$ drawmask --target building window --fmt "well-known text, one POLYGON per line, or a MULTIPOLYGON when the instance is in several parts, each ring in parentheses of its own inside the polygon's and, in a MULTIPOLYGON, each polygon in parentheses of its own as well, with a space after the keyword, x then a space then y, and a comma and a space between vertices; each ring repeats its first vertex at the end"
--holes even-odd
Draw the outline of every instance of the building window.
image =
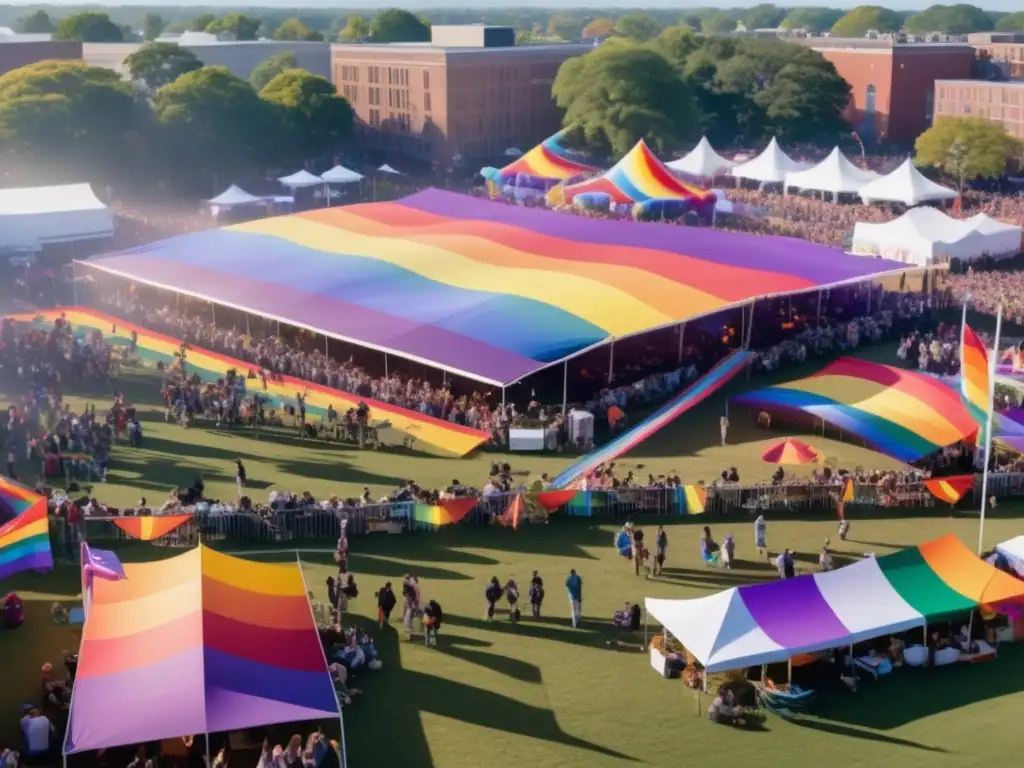
POLYGON ((963 114, 970 114, 971 112, 971 105, 968 103, 964 103, 966 104, 963 104, 961 109, 963 114))
POLYGON ((429 90, 430 86, 430 74, 429 70, 423 70, 423 86, 424 90, 429 90))
POLYGON ((428 112, 432 111, 431 100, 431 96, 429 92, 425 92, 423 100, 424 111, 428 112))
POLYGON ((930 126, 933 121, 935 98, 934 88, 929 88, 925 94, 925 123, 930 126))
POLYGON ((379 110, 375 109, 371 109, 369 112, 369 122, 370 126, 375 127, 379 127, 381 122, 380 118, 380 114, 379 110))

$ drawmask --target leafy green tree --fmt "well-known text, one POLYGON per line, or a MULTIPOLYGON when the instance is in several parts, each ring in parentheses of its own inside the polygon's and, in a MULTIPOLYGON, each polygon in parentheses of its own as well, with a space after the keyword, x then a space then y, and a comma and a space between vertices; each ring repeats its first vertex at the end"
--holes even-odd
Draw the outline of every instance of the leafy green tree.
POLYGON ((564 40, 577 40, 581 38, 582 32, 582 20, 566 14, 553 14, 549 20, 546 28, 548 35, 558 37, 564 40))
POLYGON ((295 56, 290 52, 285 51, 271 56, 264 60, 254 68, 250 75, 250 84, 257 93, 261 92, 269 82, 285 71, 295 69, 298 65, 295 56))
POLYGON ((343 42, 358 42, 369 37, 370 33, 370 24, 364 16, 356 14, 348 16, 346 24, 339 33, 338 39, 343 42))
POLYGON ((142 19, 142 30, 143 38, 147 41, 153 41, 161 35, 168 23, 159 15, 155 13, 146 13, 142 19))
POLYGON ((880 32, 898 32, 902 26, 903 19, 899 14, 891 10, 878 6, 859 6, 848 12, 834 24, 831 30, 831 35, 835 37, 851 37, 856 38, 863 37, 868 31, 873 30, 880 32))
POLYGON ((773 4, 760 4, 751 8, 744 13, 742 20, 746 28, 749 30, 768 28, 775 28, 779 26, 787 14, 786 9, 777 7, 773 4))
POLYGON ((982 10, 972 5, 959 4, 950 6, 934 5, 919 13, 913 14, 907 18, 904 24, 906 31, 918 34, 934 32, 955 35, 991 30, 995 27, 991 18, 982 10))
POLYGON ((255 40, 261 23, 259 19, 239 12, 233 12, 215 20, 206 27, 205 31, 213 34, 224 35, 238 41, 248 41, 255 40))
POLYGON ((737 19, 733 14, 725 12, 721 12, 705 19, 702 23, 702 31, 708 35, 718 35, 727 34, 735 30, 737 25, 737 19))
POLYGON ((393 8, 384 11, 374 17, 370 25, 370 36, 375 43, 411 42, 428 42, 430 38, 430 28, 424 21, 407 10, 393 8))
POLYGON ((338 94, 336 89, 327 79, 300 69, 291 69, 277 75, 260 92, 260 98, 280 108, 288 144, 304 157, 314 157, 330 155, 342 148, 345 142, 351 135, 354 122, 354 113, 347 100, 338 94))
POLYGON ((916 161, 921 165, 937 167, 956 180, 961 191, 967 181, 983 177, 996 177, 1003 174, 1011 160, 1019 156, 1022 148, 1021 142, 1010 136, 1000 124, 979 117, 940 117, 933 126, 918 137, 915 143, 916 161))
POLYGON ((52 34, 54 31, 54 24, 46 11, 40 9, 19 20, 18 25, 18 31, 25 34, 52 34))
POLYGON ((681 73, 685 71, 686 63, 691 54, 700 48, 700 41, 689 26, 678 25, 667 28, 651 41, 649 45, 673 65, 681 73))
POLYGON ((1024 31, 1024 10, 1006 15, 1000 19, 996 24, 996 30, 1004 32, 1013 32, 1024 31))
POLYGON ((833 8, 813 7, 791 9, 780 25, 785 28, 796 30, 803 29, 814 36, 830 30, 844 15, 843 11, 833 8))
POLYGON ((616 24, 615 20, 605 17, 599 17, 590 21, 583 29, 580 37, 585 40, 609 36, 614 31, 616 24))
POLYGON ((660 34, 663 29, 663 25, 649 14, 637 11, 623 14, 616 23, 615 30, 618 35, 640 42, 647 42, 660 34))
POLYGON ((197 32, 205 32, 210 25, 216 20, 216 16, 211 13, 205 13, 198 16, 191 22, 190 29, 197 32))
POLYGON ((108 14, 92 11, 87 11, 64 17, 59 22, 53 37, 60 40, 77 40, 90 43, 115 42, 122 42, 124 38, 123 30, 113 22, 108 14))
POLYGON ((174 43, 154 41, 146 44, 124 59, 133 81, 143 83, 148 90, 154 91, 177 80, 182 75, 201 68, 203 64, 193 52, 174 43))
POLYGON ((695 31, 700 31, 702 28, 702 18, 700 15, 692 14, 684 14, 679 21, 680 25, 686 26, 695 31))
POLYGON ((587 55, 570 59, 561 66, 552 89, 557 105, 565 111, 564 124, 578 130, 588 145, 604 148, 618 155, 625 154, 640 138, 645 138, 661 151, 700 136, 700 119, 698 109, 690 89, 667 60, 649 47, 613 39, 587 55))
POLYGON ((772 134, 790 142, 831 143, 850 130, 842 114, 850 99, 850 85, 830 66, 817 66, 809 62, 794 62, 783 67, 765 86, 754 95, 754 102, 764 110, 767 128, 772 134))
POLYGON ((292 17, 282 22, 274 31, 272 37, 277 40, 304 41, 318 41, 323 39, 319 33, 311 29, 298 18, 292 17))

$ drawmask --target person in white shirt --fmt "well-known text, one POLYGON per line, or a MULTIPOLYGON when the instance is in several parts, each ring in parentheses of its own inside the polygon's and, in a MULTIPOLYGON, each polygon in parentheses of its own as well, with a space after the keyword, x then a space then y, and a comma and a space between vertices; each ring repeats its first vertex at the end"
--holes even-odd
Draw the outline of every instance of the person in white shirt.
POLYGON ((26 744, 25 763, 29 764, 46 765, 51 752, 51 739, 55 733, 55 729, 50 720, 37 709, 32 709, 21 721, 21 728, 26 744))
POLYGON ((723 415, 720 419, 720 425, 721 445, 725 447, 727 440, 727 436, 729 425, 729 418, 723 415))

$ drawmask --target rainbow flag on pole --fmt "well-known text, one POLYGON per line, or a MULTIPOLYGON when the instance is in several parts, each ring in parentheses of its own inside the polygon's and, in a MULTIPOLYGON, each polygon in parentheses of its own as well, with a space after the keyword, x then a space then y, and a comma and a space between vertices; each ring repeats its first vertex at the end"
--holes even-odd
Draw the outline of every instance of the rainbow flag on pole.
POLYGON ((53 558, 50 543, 46 499, 5 477, 0 477, 0 519, 8 520, 0 528, 0 579, 28 570, 48 570, 53 568, 53 558))
POLYGON ((972 418, 979 426, 979 445, 986 437, 986 424, 991 406, 992 394, 992 382, 988 351, 976 333, 964 322, 960 350, 961 376, 960 390, 961 398, 972 418))

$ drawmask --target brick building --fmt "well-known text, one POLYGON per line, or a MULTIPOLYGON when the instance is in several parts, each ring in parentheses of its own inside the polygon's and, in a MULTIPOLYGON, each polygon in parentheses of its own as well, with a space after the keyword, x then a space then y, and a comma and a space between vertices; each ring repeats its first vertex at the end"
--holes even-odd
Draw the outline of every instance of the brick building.
POLYGON ((935 117, 981 117, 1001 124, 1011 136, 1024 140, 1024 82, 999 82, 976 80, 951 80, 936 81, 935 117))
POLYGON ((40 61, 54 59, 82 59, 83 46, 81 42, 73 41, 55 41, 47 39, 39 39, 40 36, 26 35, 0 35, 0 75, 15 69, 40 61))
POLYGON ((901 43, 888 40, 821 38, 808 38, 793 41, 813 47, 835 66, 837 71, 851 86, 852 93, 847 115, 849 121, 866 142, 883 141, 909 143, 929 127, 933 118, 936 80, 970 78, 973 72, 975 52, 973 47, 965 43, 901 43))
POLYGON ((968 35, 968 41, 976 50, 978 65, 976 76, 986 79, 1024 79, 1024 33, 981 33, 968 35))
POLYGON ((551 86, 563 61, 591 50, 590 44, 566 44, 515 46, 512 28, 475 26, 434 26, 431 44, 337 44, 332 46, 332 78, 339 92, 349 100, 357 116, 360 137, 365 147, 397 152, 446 165, 454 160, 470 163, 495 159, 511 147, 526 150, 561 127, 561 113, 552 101, 551 86))

